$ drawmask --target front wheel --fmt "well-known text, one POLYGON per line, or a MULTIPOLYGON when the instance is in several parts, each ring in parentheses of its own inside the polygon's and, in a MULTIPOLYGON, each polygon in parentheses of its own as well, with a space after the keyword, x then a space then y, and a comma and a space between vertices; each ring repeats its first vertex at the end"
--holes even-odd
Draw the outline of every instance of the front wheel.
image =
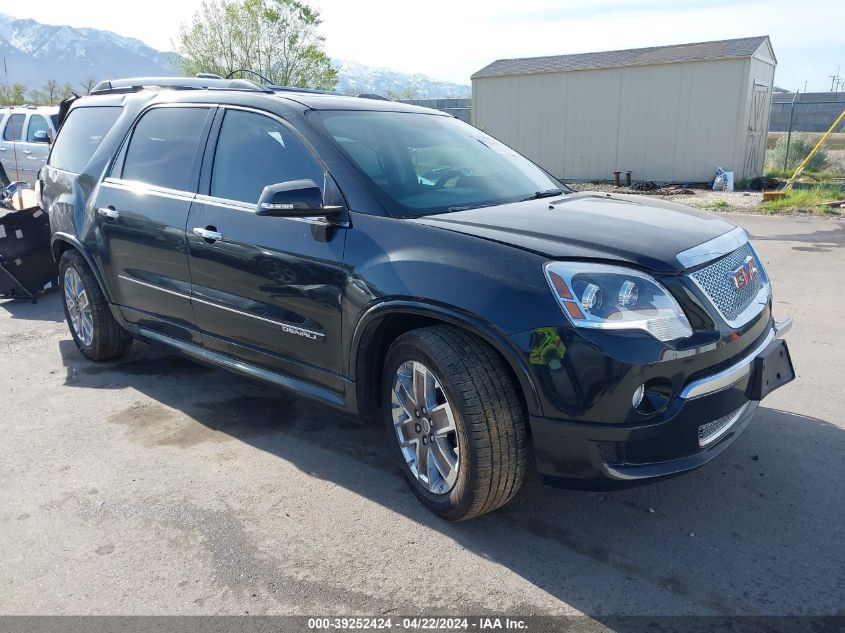
POLYGON ((132 340, 124 329, 115 321, 108 304, 93 273, 80 253, 74 250, 67 250, 62 255, 59 266, 65 316, 74 341, 82 354, 91 360, 98 361, 113 359, 124 355, 130 346, 132 340))
POLYGON ((424 504, 443 518, 454 521, 466 520, 493 510, 507 503, 518 491, 524 476, 527 456, 524 414, 515 386, 502 360, 491 347, 465 332, 450 326, 435 326, 407 332, 395 341, 388 352, 384 367, 383 394, 385 421, 401 469, 409 486, 424 504))

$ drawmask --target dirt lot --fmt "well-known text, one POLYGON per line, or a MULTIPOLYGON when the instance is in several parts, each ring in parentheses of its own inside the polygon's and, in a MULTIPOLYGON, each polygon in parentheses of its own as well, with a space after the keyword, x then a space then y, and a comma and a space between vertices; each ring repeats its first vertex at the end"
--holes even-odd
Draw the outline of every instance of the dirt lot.
POLYGON ((721 201, 728 205, 730 211, 745 212, 759 212, 762 201, 762 192, 742 192, 738 191, 730 192, 701 189, 673 190, 659 190, 654 193, 644 193, 632 191, 625 187, 617 188, 612 185, 585 183, 568 185, 578 191, 594 191, 613 192, 643 196, 645 198, 654 197, 698 208, 711 209, 724 206, 721 201))
POLYGON ((0 460, 0 613, 9 614, 360 614, 438 612, 586 613, 599 621, 616 614, 845 614, 845 477, 845 391, 842 387, 845 309, 845 224, 841 220, 733 215, 732 219, 750 230, 775 282, 775 315, 796 317, 789 340, 799 379, 767 398, 749 429, 726 453, 695 473, 649 486, 610 494, 570 492, 531 485, 508 508, 468 524, 444 524, 418 505, 390 463, 382 431, 246 380, 197 366, 170 353, 139 344, 121 362, 97 365, 83 360, 70 341, 56 293, 37 303, 0 302, 0 391, 4 403, 0 460))

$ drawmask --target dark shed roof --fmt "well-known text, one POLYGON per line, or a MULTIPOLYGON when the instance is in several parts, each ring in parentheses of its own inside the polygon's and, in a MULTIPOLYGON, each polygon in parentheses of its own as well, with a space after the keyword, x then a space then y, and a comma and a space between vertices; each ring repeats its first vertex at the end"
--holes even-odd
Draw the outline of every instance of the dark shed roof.
POLYGON ((585 70, 666 63, 707 60, 726 58, 751 57, 764 42, 768 40, 767 35, 737 39, 602 52, 540 57, 497 60, 472 75, 473 79, 478 78, 539 73, 585 70))

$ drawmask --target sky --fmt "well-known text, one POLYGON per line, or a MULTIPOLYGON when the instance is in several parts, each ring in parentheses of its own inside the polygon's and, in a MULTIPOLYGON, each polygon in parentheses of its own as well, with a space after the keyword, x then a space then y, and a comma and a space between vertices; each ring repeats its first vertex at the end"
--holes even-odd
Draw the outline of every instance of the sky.
MULTIPOLYGON (((472 73, 498 58, 579 53, 763 35, 770 35, 778 62, 775 83, 782 88, 814 91, 830 90, 832 74, 845 75, 845 3, 840 0, 805 0, 799 2, 780 0, 575 0, 483 0, 309 0, 321 13, 326 52, 334 58, 428 75, 437 79, 468 84, 472 73)), ((141 40, 159 50, 172 50, 181 23, 189 22, 202 0, 143 0, 139 2, 44 0, 27 4, 18 0, 0 0, 0 12, 47 23, 104 29, 141 40)))

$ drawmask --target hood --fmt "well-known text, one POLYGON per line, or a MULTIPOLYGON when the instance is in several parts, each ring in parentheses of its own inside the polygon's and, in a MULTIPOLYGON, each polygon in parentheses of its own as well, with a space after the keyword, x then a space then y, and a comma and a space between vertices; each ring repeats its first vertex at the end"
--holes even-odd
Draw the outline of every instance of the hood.
POLYGON ((680 273, 684 268, 675 255, 681 252, 720 236, 734 229, 735 225, 719 217, 678 204, 641 196, 584 192, 567 194, 558 198, 542 199, 427 216, 412 221, 494 241, 537 253, 553 259, 578 258, 598 259, 627 264, 661 273, 680 273))

